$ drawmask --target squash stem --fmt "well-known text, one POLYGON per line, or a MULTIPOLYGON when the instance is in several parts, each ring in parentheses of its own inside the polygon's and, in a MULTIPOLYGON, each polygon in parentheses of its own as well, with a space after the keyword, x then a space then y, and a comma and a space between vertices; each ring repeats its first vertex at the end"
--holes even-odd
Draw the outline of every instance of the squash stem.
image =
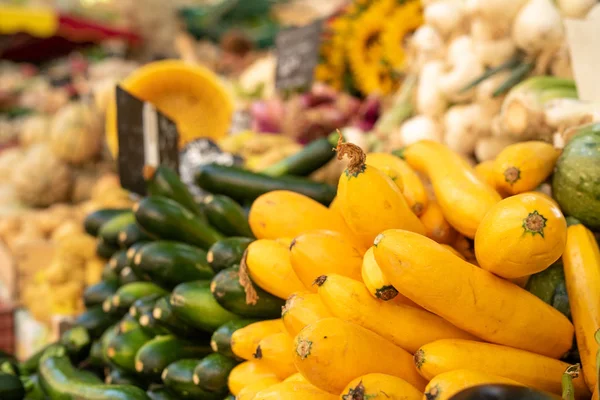
POLYGON ((578 377, 579 375, 580 368, 579 364, 575 364, 568 367, 565 371, 562 377, 562 400, 575 400, 575 392, 573 383, 573 379, 578 377))
POLYGON ((350 160, 346 171, 347 173, 355 176, 364 171, 365 168, 366 156, 362 149, 358 146, 354 144, 350 143, 343 143, 343 137, 341 133, 339 133, 339 137, 337 145, 336 150, 338 154, 337 156, 338 160, 342 160, 344 155, 348 156, 350 160))

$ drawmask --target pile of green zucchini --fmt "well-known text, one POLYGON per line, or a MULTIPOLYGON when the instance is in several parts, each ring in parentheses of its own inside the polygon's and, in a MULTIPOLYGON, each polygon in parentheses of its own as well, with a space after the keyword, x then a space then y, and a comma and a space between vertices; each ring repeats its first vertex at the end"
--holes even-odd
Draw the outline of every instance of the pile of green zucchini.
POLYGON ((258 295, 259 300, 247 302, 245 289, 240 282, 240 264, 247 246, 254 240, 244 208, 236 201, 222 194, 209 195, 200 200, 195 199, 174 171, 163 166, 145 171, 148 195, 140 200, 130 209, 103 209, 90 214, 84 222, 86 231, 97 238, 97 253, 107 260, 100 282, 87 288, 84 293, 85 312, 77 317, 73 327, 64 333, 59 341, 46 347, 29 359, 20 363, 6 356, 0 359, 0 398, 4 400, 21 399, 128 399, 191 399, 222 400, 230 397, 227 384, 229 372, 240 362, 231 351, 230 340, 233 332, 257 320, 279 318, 284 301, 262 291, 258 295))

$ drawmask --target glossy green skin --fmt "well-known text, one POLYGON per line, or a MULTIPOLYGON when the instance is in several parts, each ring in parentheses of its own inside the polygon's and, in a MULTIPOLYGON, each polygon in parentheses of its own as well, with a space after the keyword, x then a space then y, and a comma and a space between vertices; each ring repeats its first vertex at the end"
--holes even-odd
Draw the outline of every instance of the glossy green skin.
POLYGON ((152 295, 157 295, 162 296, 167 294, 167 291, 166 291, 157 285, 151 282, 133 282, 120 287, 115 295, 119 298, 118 307, 125 307, 128 311, 131 306, 137 300, 152 295))
POLYGON ((479 400, 483 399, 490 400, 550 400, 554 398, 549 395, 533 389, 522 386, 504 385, 497 384, 499 385, 484 385, 472 387, 464 390, 452 396, 449 400, 479 400))
POLYGON ((159 379, 163 370, 173 362, 186 357, 199 358, 209 354, 211 351, 209 344, 204 344, 194 341, 183 340, 172 335, 165 335, 156 337, 145 344, 140 348, 135 358, 136 371, 140 374, 154 380, 159 379))
POLYGON ((29 376, 21 376, 20 378, 23 385, 26 391, 25 400, 46 400, 46 394, 43 392, 38 375, 34 374, 29 376))
POLYGON ((254 285, 258 298, 255 304, 247 304, 246 299, 246 293, 244 288, 240 283, 238 268, 232 267, 219 272, 213 279, 211 286, 211 290, 217 302, 226 309, 238 315, 249 318, 262 318, 266 319, 277 318, 281 315, 281 309, 285 305, 285 301, 276 297, 254 285))
POLYGON ((144 313, 153 310, 157 300, 165 296, 158 294, 151 294, 153 295, 146 296, 135 301, 132 305, 129 310, 129 315, 139 320, 139 317, 144 313))
POLYGON ((99 340, 100 341, 102 357, 104 364, 108 364, 110 360, 107 353, 109 345, 112 340, 119 332, 119 324, 115 324, 108 328, 103 334, 99 340))
POLYGON ((25 396, 25 390, 21 381, 18 376, 2 372, 0 372, 0 399, 5 400, 23 400, 25 396))
POLYGON ((204 198, 204 203, 206 207, 207 215, 209 222, 221 232, 228 236, 239 236, 252 238, 254 237, 243 209, 235 200, 223 195, 209 195, 204 198))
POLYGON ((235 331, 257 321, 256 319, 241 319, 227 322, 218 328, 213 334, 211 338, 211 348, 215 351, 229 358, 241 360, 233 352, 231 348, 231 337, 235 331))
POLYGON ((118 324, 118 332, 119 334, 123 334, 136 329, 140 329, 141 327, 137 319, 128 314, 126 314, 120 321, 118 324))
POLYGON ((106 313, 110 315, 115 318, 120 318, 126 314, 127 314, 128 310, 127 306, 119 306, 114 304, 112 300, 116 297, 116 293, 115 295, 109 297, 103 302, 102 306, 102 310, 106 313))
POLYGON ((154 336, 163 335, 167 335, 172 333, 156 319, 154 318, 152 309, 141 314, 138 320, 143 330, 148 334, 154 336))
POLYGON ((227 268, 239 265, 243 257, 243 255, 246 249, 253 240, 245 237, 229 237, 215 243, 209 250, 207 257, 210 266, 215 273, 217 273, 227 268))
POLYGON ((93 236, 97 236, 99 231, 103 224, 107 222, 118 215, 126 213, 131 211, 128 209, 102 209, 94 212, 86 216, 84 220, 84 228, 87 233, 93 236))
POLYGON ((117 239, 117 243, 121 249, 126 249, 138 242, 148 241, 152 239, 150 235, 149 235, 140 228, 135 221, 123 227, 119 232, 117 239))
POLYGON ((553 196, 559 204, 564 213, 576 218, 589 228, 593 230, 600 230, 600 123, 583 129, 568 141, 557 162, 553 178, 552 188, 553 196))
POLYGON ((152 235, 165 240, 171 240, 190 244, 205 249, 209 248, 213 243, 223 238, 221 234, 197 216, 173 200, 164 197, 156 196, 151 196, 143 199, 134 207, 136 220, 143 229, 152 235))
POLYGON ((134 282, 138 282, 149 281, 149 279, 144 279, 139 276, 128 266, 126 266, 121 271, 119 275, 119 281, 121 286, 125 286, 126 285, 134 282))
POLYGON ((203 359, 196 366, 193 373, 197 378, 195 380, 202 389, 219 394, 218 398, 222 398, 228 391, 228 385, 227 385, 229 374, 234 367, 239 363, 235 360, 218 353, 213 353, 203 359))
POLYGON ((105 361, 102 349, 102 344, 101 340, 97 340, 92 343, 88 359, 89 364, 94 367, 103 367, 105 362, 105 361))
POLYGON ((174 314, 179 318, 193 327, 199 329, 212 333, 216 329, 227 321, 240 319, 241 317, 225 309, 216 301, 211 292, 210 287, 210 282, 206 281, 196 281, 180 284, 174 289, 170 298, 170 304, 174 314))
POLYGON ((116 246, 105 243, 103 239, 99 238, 97 242, 96 254, 100 257, 106 259, 112 258, 110 257, 120 249, 116 246))
POLYGON ((103 268, 101 278, 102 281, 107 283, 114 284, 118 287, 120 284, 119 274, 118 274, 112 269, 111 265, 107 262, 103 268))
POLYGON ((127 249, 127 265, 134 271, 136 275, 145 280, 150 280, 150 278, 141 271, 134 262, 135 256, 139 251, 142 248, 147 244, 151 242, 142 241, 134 244, 127 249))
POLYGON ((213 273, 206 259, 207 255, 206 251, 192 245, 170 241, 155 241, 147 244, 138 250, 134 260, 135 268, 139 270, 153 281, 162 286, 171 289, 181 283, 198 280, 209 279, 213 278, 213 273))
POLYGON ((81 326, 87 329, 92 338, 97 338, 101 336, 105 330, 116 322, 116 319, 114 315, 104 312, 101 306, 95 306, 88 309, 83 313, 78 316, 75 320, 75 325, 81 326))
POLYGON ((119 247, 118 236, 122 229, 126 226, 130 224, 135 222, 135 218, 132 211, 115 216, 104 224, 102 226, 98 232, 98 237, 102 239, 106 244, 116 247, 119 247))
POLYGON ((114 367, 106 377, 105 382, 111 385, 130 385, 142 388, 144 388, 146 385, 144 381, 135 375, 119 369, 114 367))
POLYGON ((527 284, 526 289, 533 294, 548 304, 557 309, 570 319, 570 308, 568 298, 566 295, 565 277, 562 262, 558 261, 545 270, 535 274, 530 277, 527 284))
POLYGON ((315 182, 308 179, 296 177, 273 177, 244 170, 240 168, 210 164, 201 166, 196 172, 195 181, 201 188, 211 193, 225 195, 241 203, 252 201, 263 194, 276 190, 288 190, 303 194, 325 205, 329 205, 336 194, 336 189, 331 185, 315 182))
POLYGON ((157 300, 154 308, 152 314, 155 321, 173 334, 179 337, 192 339, 203 338, 207 336, 205 332, 194 328, 177 317, 174 313, 170 303, 170 295, 157 300))
POLYGON ((195 399, 218 400, 222 397, 217 394, 206 391, 193 382, 193 376, 194 368, 200 363, 201 359, 182 359, 169 364, 165 369, 161 376, 164 384, 168 389, 177 394, 182 398, 189 399, 195 399))
POLYGON ((146 392, 148 396, 151 400, 179 400, 179 396, 169 391, 167 388, 163 387, 158 387, 151 389, 146 392))
POLYGON ((58 345, 51 344, 44 347, 32 355, 27 359, 23 361, 18 364, 18 368, 21 375, 31 375, 36 373, 37 371, 40 360, 46 350, 51 347, 55 347, 58 345))
POLYGON ((128 265, 127 252, 124 248, 112 254, 114 255, 109 258, 108 264, 113 271, 118 274, 128 265))
POLYGON ((187 187, 181 180, 175 171, 162 165, 157 167, 150 178, 146 180, 148 194, 154 196, 161 196, 169 198, 175 201, 204 220, 206 222, 206 219, 203 208, 194 201, 194 197, 190 192, 187 187))
POLYGON ((112 281, 105 281, 103 280, 94 285, 89 286, 85 289, 83 295, 84 305, 88 308, 95 306, 101 306, 102 302, 108 297, 114 294, 117 290, 119 286, 116 282, 112 281))
POLYGON ((135 365, 135 356, 142 346, 153 338, 141 329, 141 327, 138 327, 125 333, 116 335, 109 341, 106 354, 111 363, 128 372, 136 374, 135 365))
POLYGON ((83 360, 88 356, 92 343, 92 338, 88 330, 84 327, 80 325, 76 325, 63 333, 58 342, 65 347, 70 357, 76 360, 83 360))
POLYGON ((323 166, 335 156, 335 152, 332 151, 332 145, 327 138, 322 138, 315 140, 308 144, 300 151, 285 158, 261 171, 262 174, 277 177, 286 175, 307 176, 323 166))

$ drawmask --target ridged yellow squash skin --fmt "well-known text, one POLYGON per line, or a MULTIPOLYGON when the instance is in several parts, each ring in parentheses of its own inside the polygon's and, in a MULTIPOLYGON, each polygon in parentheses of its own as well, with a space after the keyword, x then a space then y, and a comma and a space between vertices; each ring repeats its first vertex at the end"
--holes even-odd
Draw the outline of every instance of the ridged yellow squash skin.
POLYGON ((426 236, 442 244, 449 244, 453 242, 457 234, 456 230, 448 223, 444 217, 442 208, 440 206, 436 201, 431 201, 428 207, 420 217, 426 231, 426 236))
POLYGON ((529 192, 509 197, 501 201, 492 207, 481 223, 475 237, 475 251, 477 260, 480 267, 506 279, 518 278, 542 271, 559 259, 564 250, 567 236, 567 226, 566 221, 558 205, 549 197, 541 193, 529 192))
POLYGON ((489 209, 502 199, 494 188, 485 183, 461 157, 442 144, 432 141, 424 140, 408 146, 404 152, 404 158, 411 167, 426 174, 430 180, 437 200, 443 212, 445 218, 457 231, 470 238, 474 238, 477 229, 481 221, 489 209))
POLYGON ((540 184, 545 181, 552 172, 559 156, 560 152, 548 143, 540 141, 530 141, 512 144, 503 149, 494 161, 494 171, 496 183, 496 187, 510 195, 522 193, 534 190, 540 184))
POLYGON ((253 400, 257 393, 270 387, 281 382, 278 378, 271 377, 269 378, 261 379, 256 382, 252 383, 240 390, 236 397, 236 400, 253 400))
POLYGON ((293 340, 286 331, 269 335, 262 339, 259 343, 254 354, 254 358, 265 364, 277 374, 279 378, 284 379, 297 372, 294 365, 293 350, 293 340))
POLYGON ((418 390, 413 386, 401 378, 389 375, 377 373, 372 373, 357 378, 350 382, 342 392, 339 399, 344 400, 364 399, 375 400, 421 400, 424 394, 418 390))
POLYGON ((232 394, 237 396, 241 390, 250 385, 265 379, 278 379, 276 373, 263 364, 257 361, 245 361, 233 368, 230 373, 228 379, 228 386, 229 390, 232 394))
POLYGON ((295 237, 308 231, 322 229, 340 232, 352 237, 351 233, 340 215, 330 210, 325 206, 306 196, 289 191, 280 190, 266 193, 255 200, 249 214, 249 224, 254 234, 257 239, 276 239, 282 237, 295 237))
MULTIPOLYGON (((400 177, 395 182, 398 184, 399 179, 402 183, 402 188, 398 185, 406 200, 410 207, 418 217, 427 209, 429 201, 426 190, 418 174, 403 160, 389 153, 369 153, 366 157, 366 163, 382 170, 386 167, 390 168, 400 177)), ((391 175, 387 173, 389 177, 391 175)))
POLYGON ((383 373, 403 378, 421 391, 425 386, 427 382, 419 375, 414 367, 411 354, 378 335, 358 325, 335 318, 326 318, 307 326, 296 337, 294 343, 294 352, 295 364, 300 373, 312 384, 323 390, 333 394, 339 395, 347 383, 360 376, 370 373, 383 373))
POLYGON ((376 240, 375 257, 382 270, 396 288, 409 298, 426 309, 442 317, 454 325, 484 340, 517 348, 552 357, 559 358, 571 348, 574 329, 572 324, 564 315, 529 292, 472 264, 461 259, 430 239, 407 231, 391 230, 382 233, 376 240))
MULTIPOLYGON (((470 369, 515 380, 525 385, 549 392, 558 394, 562 393, 561 378, 569 364, 558 360, 510 347, 472 341, 453 339, 447 339, 430 343, 424 346, 415 353, 415 364, 422 376, 429 380, 442 373, 458 369, 470 369)), ((589 399, 591 394, 581 375, 573 380, 577 399, 589 399)))
POLYGON ((379 335, 412 354, 425 344, 437 340, 445 338, 459 338, 477 340, 475 337, 457 328, 441 318, 425 310, 392 302, 383 302, 370 296, 365 286, 361 282, 339 275, 331 274, 318 279, 318 292, 323 302, 334 316, 343 320, 357 324, 379 335))
POLYGON ((319 276, 330 273, 337 273, 357 279, 361 279, 361 270, 363 253, 350 242, 344 235, 331 231, 312 231, 296 237, 290 248, 290 260, 293 269, 306 289, 313 292, 317 292, 314 282, 319 276))
POLYGON ((253 400, 333 400, 337 400, 338 397, 321 390, 307 382, 295 382, 284 382, 272 386, 256 394, 253 400))
POLYGON ((598 245, 592 232, 583 225, 577 224, 569 227, 567 233, 567 241, 565 251, 562 258, 564 267, 565 278, 574 326, 585 379, 591 390, 597 386, 596 357, 599 347, 594 338, 595 333, 600 327, 600 253, 598 245))
POLYGON ((333 316, 321 300, 320 296, 316 293, 300 292, 291 295, 287 300, 285 305, 282 310, 282 321, 289 335, 295 337, 304 327, 321 319, 333 316))
POLYGON ((292 293, 304 290, 304 286, 295 273, 291 265, 290 259, 289 248, 274 240, 264 239, 260 239, 253 242, 248 246, 246 256, 246 263, 250 277, 254 283, 264 290, 282 299, 287 299, 292 293))
POLYGON ((303 377, 301 373, 300 374, 299 372, 292 375, 291 375, 284 380, 284 382, 304 382, 308 383, 308 381, 303 377))
POLYGON ((442 373, 431 379, 425 390, 425 395, 427 400, 447 400, 461 391, 471 387, 490 384, 504 384, 520 386, 524 385, 511 379, 485 373, 480 371, 464 369, 459 369, 442 373))
POLYGON ((276 333, 284 332, 285 330, 281 319, 275 319, 256 322, 239 329, 232 334, 231 341, 231 347, 234 354, 245 360, 252 360, 257 347, 260 341, 267 336, 276 333))
POLYGON ((362 265, 361 274, 362 279, 370 294, 379 300, 386 301, 394 300, 396 302, 416 307, 420 307, 398 292, 391 283, 385 276, 377 264, 374 255, 373 246, 367 250, 367 251, 363 257, 363 261, 362 265))
POLYGON ((370 247, 378 233, 386 229, 396 228, 409 230, 425 235, 425 230, 421 222, 410 208, 402 193, 397 186, 387 175, 371 165, 363 165, 360 171, 353 173, 347 169, 340 177, 337 192, 343 217, 349 227, 360 240, 365 248, 370 247))

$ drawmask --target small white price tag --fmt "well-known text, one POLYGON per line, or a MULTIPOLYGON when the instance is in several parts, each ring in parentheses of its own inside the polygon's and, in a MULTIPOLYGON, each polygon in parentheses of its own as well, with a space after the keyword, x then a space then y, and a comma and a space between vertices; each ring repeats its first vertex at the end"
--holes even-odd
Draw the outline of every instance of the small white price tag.
POLYGON ((600 3, 589 12, 585 19, 565 19, 565 24, 568 43, 571 55, 571 61, 577 86, 579 97, 582 100, 590 102, 600 102, 600 79, 598 79, 598 71, 600 68, 600 3))

